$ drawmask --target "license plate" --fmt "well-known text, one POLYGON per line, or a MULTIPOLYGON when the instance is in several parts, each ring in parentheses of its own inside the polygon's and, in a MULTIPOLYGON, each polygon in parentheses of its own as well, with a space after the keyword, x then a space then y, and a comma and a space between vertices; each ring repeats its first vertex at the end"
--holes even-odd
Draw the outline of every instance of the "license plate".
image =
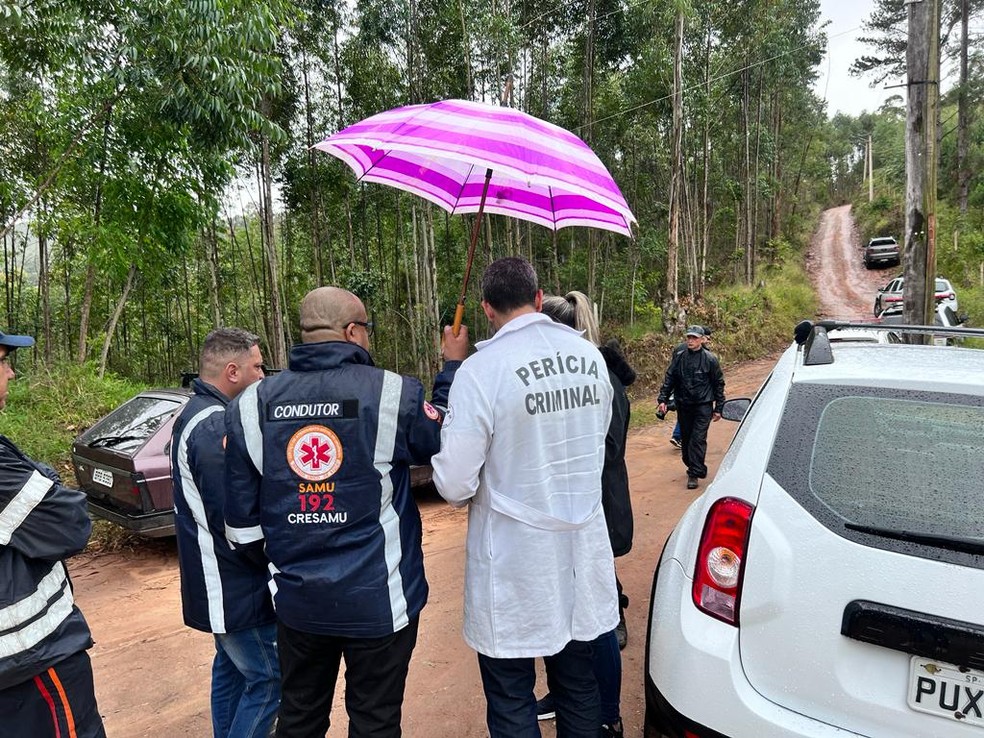
POLYGON ((111 487, 113 486, 113 475, 111 472, 98 468, 94 468, 92 476, 93 482, 104 486, 111 487))
POLYGON ((984 672, 926 658, 915 656, 910 660, 910 676, 907 702, 911 709, 984 728, 984 672))

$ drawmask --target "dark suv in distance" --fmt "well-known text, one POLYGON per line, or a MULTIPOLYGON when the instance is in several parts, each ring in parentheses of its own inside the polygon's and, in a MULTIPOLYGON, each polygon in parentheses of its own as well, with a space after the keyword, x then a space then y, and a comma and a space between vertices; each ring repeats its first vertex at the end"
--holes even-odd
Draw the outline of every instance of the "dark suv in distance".
POLYGON ((895 238, 891 237, 877 237, 870 240, 863 250, 863 259, 865 267, 869 269, 876 265, 896 265, 900 264, 900 251, 899 246, 895 238))
MULTIPOLYGON (((98 421, 75 440, 72 447, 72 461, 80 489, 86 494, 90 513, 95 516, 116 523, 128 531, 149 537, 174 536, 173 488, 170 465, 170 444, 173 425, 178 413, 191 397, 190 389, 155 389, 140 393, 98 421)), ((430 483, 432 470, 429 465, 411 467, 411 485, 415 488, 430 483)), ((186 375, 186 382, 196 375, 186 375)))

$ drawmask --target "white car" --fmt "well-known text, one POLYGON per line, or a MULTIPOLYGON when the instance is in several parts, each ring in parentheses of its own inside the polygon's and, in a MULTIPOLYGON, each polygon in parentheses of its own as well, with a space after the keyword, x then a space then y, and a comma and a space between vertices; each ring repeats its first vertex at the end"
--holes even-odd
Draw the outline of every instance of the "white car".
MULTIPOLYGON (((753 401, 729 400, 723 416, 743 419, 711 485, 690 506, 667 541, 654 577, 645 669, 647 738, 786 738, 909 737, 982 738, 984 734, 984 514, 984 351, 942 346, 829 341, 834 323, 797 326, 798 341, 784 353, 753 401)), ((979 338, 984 329, 954 329, 979 338)))
MULTIPOLYGON (((904 276, 900 275, 891 280, 876 293, 873 312, 876 317, 889 308, 903 301, 904 276)), ((940 277, 935 277, 934 296, 937 305, 949 306, 954 312, 958 312, 958 302, 955 290, 951 282, 947 279, 940 277)))

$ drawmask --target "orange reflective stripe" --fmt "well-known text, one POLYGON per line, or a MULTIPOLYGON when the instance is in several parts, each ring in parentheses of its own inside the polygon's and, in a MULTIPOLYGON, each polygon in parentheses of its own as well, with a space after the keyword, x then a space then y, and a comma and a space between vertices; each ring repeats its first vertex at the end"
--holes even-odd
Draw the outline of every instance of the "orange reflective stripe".
POLYGON ((64 707, 67 726, 69 734, 69 738, 77 738, 77 734, 74 722, 74 717, 68 699, 61 682, 55 671, 54 667, 48 668, 48 674, 52 680, 64 707))

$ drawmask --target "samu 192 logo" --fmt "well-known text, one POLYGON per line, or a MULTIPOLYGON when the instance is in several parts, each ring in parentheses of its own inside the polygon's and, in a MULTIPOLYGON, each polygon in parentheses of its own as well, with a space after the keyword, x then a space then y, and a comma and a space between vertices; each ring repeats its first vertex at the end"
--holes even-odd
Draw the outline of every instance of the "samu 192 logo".
POLYGON ((321 425, 308 425, 295 432, 287 445, 286 456, 288 464, 298 476, 311 481, 320 481, 331 477, 339 468, 343 460, 343 449, 338 436, 330 429, 321 425))

